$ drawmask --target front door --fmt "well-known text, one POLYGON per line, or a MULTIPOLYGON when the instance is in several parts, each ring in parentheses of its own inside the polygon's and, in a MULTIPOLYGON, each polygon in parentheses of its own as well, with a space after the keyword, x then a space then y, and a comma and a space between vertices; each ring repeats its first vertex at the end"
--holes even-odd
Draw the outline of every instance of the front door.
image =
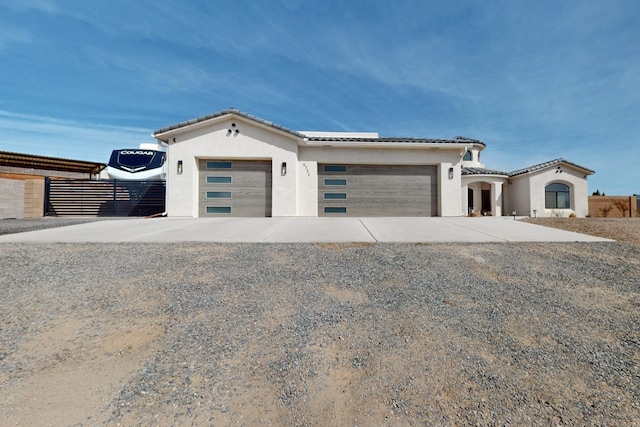
POLYGON ((481 197, 482 195, 481 208, 483 213, 487 212, 491 212, 491 190, 482 190, 481 197))

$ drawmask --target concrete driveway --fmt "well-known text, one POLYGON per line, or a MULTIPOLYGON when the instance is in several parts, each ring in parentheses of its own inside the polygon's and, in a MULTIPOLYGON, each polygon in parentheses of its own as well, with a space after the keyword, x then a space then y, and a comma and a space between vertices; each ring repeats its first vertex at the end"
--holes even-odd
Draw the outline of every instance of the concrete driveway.
POLYGON ((516 221, 511 217, 492 217, 470 218, 463 217, 411 218, 329 218, 287 217, 283 218, 195 218, 114 219, 0 236, 0 243, 25 242, 43 243, 62 242, 256 242, 275 243, 298 242, 392 242, 415 243, 442 242, 594 242, 611 240, 516 221))

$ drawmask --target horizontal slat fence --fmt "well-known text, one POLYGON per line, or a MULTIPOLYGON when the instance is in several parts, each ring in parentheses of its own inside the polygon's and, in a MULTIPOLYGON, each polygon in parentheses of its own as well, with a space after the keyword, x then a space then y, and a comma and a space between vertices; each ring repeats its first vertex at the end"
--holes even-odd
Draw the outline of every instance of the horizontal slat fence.
POLYGON ((91 216, 95 217, 112 216, 147 216, 159 214, 165 212, 165 181, 130 181, 108 180, 101 181, 89 180, 68 180, 47 178, 45 182, 45 216, 91 216))

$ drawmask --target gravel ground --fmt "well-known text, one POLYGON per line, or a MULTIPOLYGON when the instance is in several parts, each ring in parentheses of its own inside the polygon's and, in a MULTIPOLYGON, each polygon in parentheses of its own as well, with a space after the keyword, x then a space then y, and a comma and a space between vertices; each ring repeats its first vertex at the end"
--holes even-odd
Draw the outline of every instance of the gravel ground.
POLYGON ((102 220, 113 219, 115 218, 101 217, 102 218, 89 217, 71 217, 67 218, 51 217, 41 217, 43 218, 23 219, 0 219, 0 235, 18 233, 38 230, 43 229, 54 228, 91 222, 102 220))
POLYGON ((323 425, 500 425, 638 425, 640 414, 640 245, 624 243, 448 244, 409 245, 393 244, 181 244, 0 244, 0 328, 0 418, 3 425, 323 425))

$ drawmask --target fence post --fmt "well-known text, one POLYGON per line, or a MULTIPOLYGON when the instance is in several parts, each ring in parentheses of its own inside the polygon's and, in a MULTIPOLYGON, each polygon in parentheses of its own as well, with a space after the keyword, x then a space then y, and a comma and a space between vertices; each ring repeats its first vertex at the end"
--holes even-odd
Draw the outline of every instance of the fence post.
POLYGON ((44 183, 45 187, 44 192, 43 215, 43 216, 47 216, 50 210, 50 205, 49 201, 50 195, 50 177, 46 176, 44 178, 44 183))
POLYGON ((112 216, 116 217, 117 215, 117 190, 116 192, 117 185, 117 181, 115 178, 112 183, 113 185, 113 211, 112 216))

